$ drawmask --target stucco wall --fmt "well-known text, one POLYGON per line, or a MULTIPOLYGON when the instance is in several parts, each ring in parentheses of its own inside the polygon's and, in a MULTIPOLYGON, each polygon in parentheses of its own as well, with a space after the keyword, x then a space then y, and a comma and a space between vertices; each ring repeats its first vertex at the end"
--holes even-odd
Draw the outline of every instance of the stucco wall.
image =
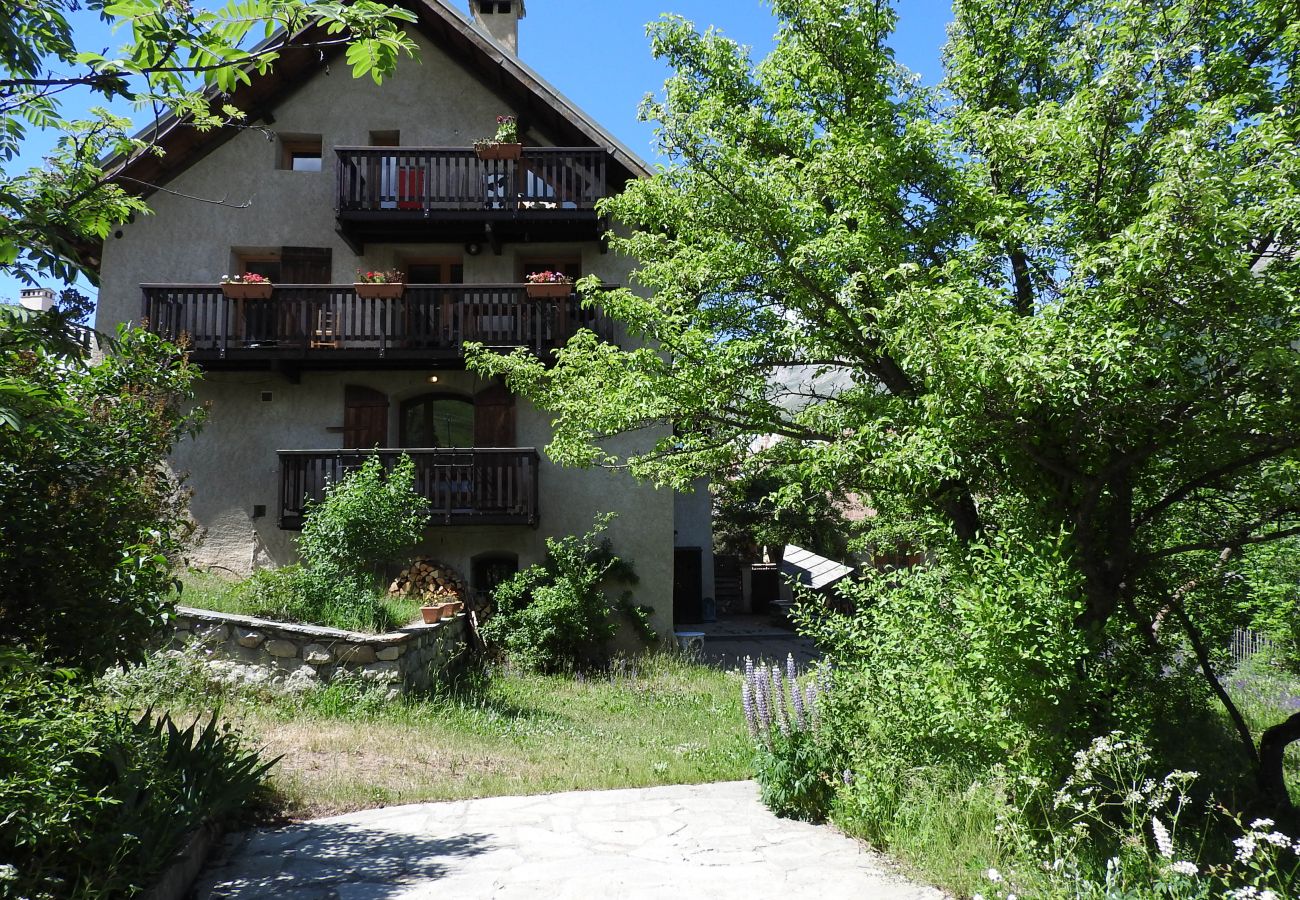
MULTIPOLYGON (((367 145, 372 131, 399 131, 404 146, 465 146, 494 132, 496 115, 519 112, 418 34, 421 62, 402 61, 396 74, 379 87, 368 79, 353 79, 343 65, 319 74, 278 103, 270 129, 281 137, 320 135, 324 152, 319 174, 278 169, 281 145, 264 130, 250 129, 225 142, 149 198, 155 214, 121 226, 105 242, 97 324, 102 330, 139 317, 141 283, 213 283, 234 270, 234 254, 292 246, 332 248, 332 282, 351 283, 357 269, 395 268, 411 261, 460 257, 466 283, 516 282, 524 259, 580 255, 584 274, 596 274, 606 282, 627 283, 631 261, 601 252, 597 242, 507 244, 499 257, 486 246, 480 256, 466 255, 462 244, 371 244, 357 257, 335 232, 335 146, 367 145)), ((193 488, 192 512, 201 530, 193 558, 197 564, 220 565, 238 573, 294 560, 293 535, 278 528, 278 449, 339 449, 342 435, 326 429, 342 425, 344 386, 361 385, 385 392, 391 403, 390 445, 396 443, 399 402, 429 390, 428 372, 307 372, 297 385, 275 373, 208 373, 198 388, 198 401, 209 406, 208 422, 199 436, 176 447, 173 463, 193 488), (266 516, 253 518, 254 506, 266 506, 266 516)), ((540 473, 540 527, 431 527, 423 553, 469 574, 471 557, 490 550, 517 554, 521 567, 542 558, 545 537, 584 532, 600 511, 619 514, 609 533, 616 551, 632 560, 642 576, 636 602, 655 607, 654 626, 662 632, 671 627, 674 506, 672 493, 640 485, 622 473, 564 470, 544 460, 540 473)), ((522 402, 517 411, 518 445, 542 448, 551 436, 547 417, 522 402)), ((471 394, 477 386, 471 373, 442 371, 437 389, 471 394)), ((661 435, 643 432, 615 449, 647 446, 661 435)), ((552 144, 543 134, 527 133, 531 145, 552 144)))

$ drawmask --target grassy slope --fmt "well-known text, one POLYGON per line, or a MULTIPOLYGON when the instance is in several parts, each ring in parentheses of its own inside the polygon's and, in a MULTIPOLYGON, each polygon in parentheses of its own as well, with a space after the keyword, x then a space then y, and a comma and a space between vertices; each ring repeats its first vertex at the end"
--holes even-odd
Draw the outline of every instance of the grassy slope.
MULTIPOLYGON (((351 682, 295 698, 276 699, 241 694, 226 696, 223 715, 273 755, 284 755, 271 778, 283 812, 295 817, 320 816, 374 806, 465 798, 741 779, 749 777, 752 755, 739 706, 739 676, 665 657, 650 657, 614 677, 586 678, 498 673, 454 694, 417 700, 387 701, 351 682)), ((189 690, 177 690, 175 672, 146 674, 133 680, 139 685, 169 683, 170 687, 151 691, 183 699, 176 711, 189 714, 212 703, 210 689, 190 679, 189 690)), ((134 705, 153 699, 138 689, 124 698, 134 705)))

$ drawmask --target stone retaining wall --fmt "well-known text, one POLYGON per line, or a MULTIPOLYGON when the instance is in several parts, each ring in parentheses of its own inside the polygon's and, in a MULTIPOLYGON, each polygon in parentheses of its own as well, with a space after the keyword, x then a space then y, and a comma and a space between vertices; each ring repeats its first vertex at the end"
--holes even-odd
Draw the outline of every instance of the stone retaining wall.
POLYGON ((174 622, 173 647, 178 649, 198 643, 209 653, 207 666, 229 683, 255 685, 294 691, 325 683, 341 672, 354 673, 388 686, 396 693, 427 688, 439 674, 451 669, 465 650, 468 628, 465 614, 431 625, 415 625, 383 635, 371 635, 322 627, 287 623, 179 606, 174 622))

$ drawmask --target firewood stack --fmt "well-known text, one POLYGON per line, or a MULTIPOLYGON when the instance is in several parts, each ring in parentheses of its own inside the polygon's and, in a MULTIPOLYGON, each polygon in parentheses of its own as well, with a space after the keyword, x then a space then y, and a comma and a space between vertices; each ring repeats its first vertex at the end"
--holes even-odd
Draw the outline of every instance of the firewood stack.
POLYGON ((419 558, 400 572, 388 589, 390 595, 414 597, 424 601, 434 601, 445 602, 462 601, 469 596, 468 587, 461 576, 450 566, 430 562, 424 558, 419 558))

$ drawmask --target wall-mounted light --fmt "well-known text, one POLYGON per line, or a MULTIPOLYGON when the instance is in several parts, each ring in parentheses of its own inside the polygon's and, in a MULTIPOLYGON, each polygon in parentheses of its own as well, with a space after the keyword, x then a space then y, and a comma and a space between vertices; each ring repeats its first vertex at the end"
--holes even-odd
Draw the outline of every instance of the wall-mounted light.
POLYGON ((475 242, 470 242, 465 245, 465 252, 471 256, 476 256, 480 254, 482 250, 482 244, 475 242))
POLYGON ((439 381, 439 375, 429 375, 427 381, 431 384, 437 384, 439 381))

